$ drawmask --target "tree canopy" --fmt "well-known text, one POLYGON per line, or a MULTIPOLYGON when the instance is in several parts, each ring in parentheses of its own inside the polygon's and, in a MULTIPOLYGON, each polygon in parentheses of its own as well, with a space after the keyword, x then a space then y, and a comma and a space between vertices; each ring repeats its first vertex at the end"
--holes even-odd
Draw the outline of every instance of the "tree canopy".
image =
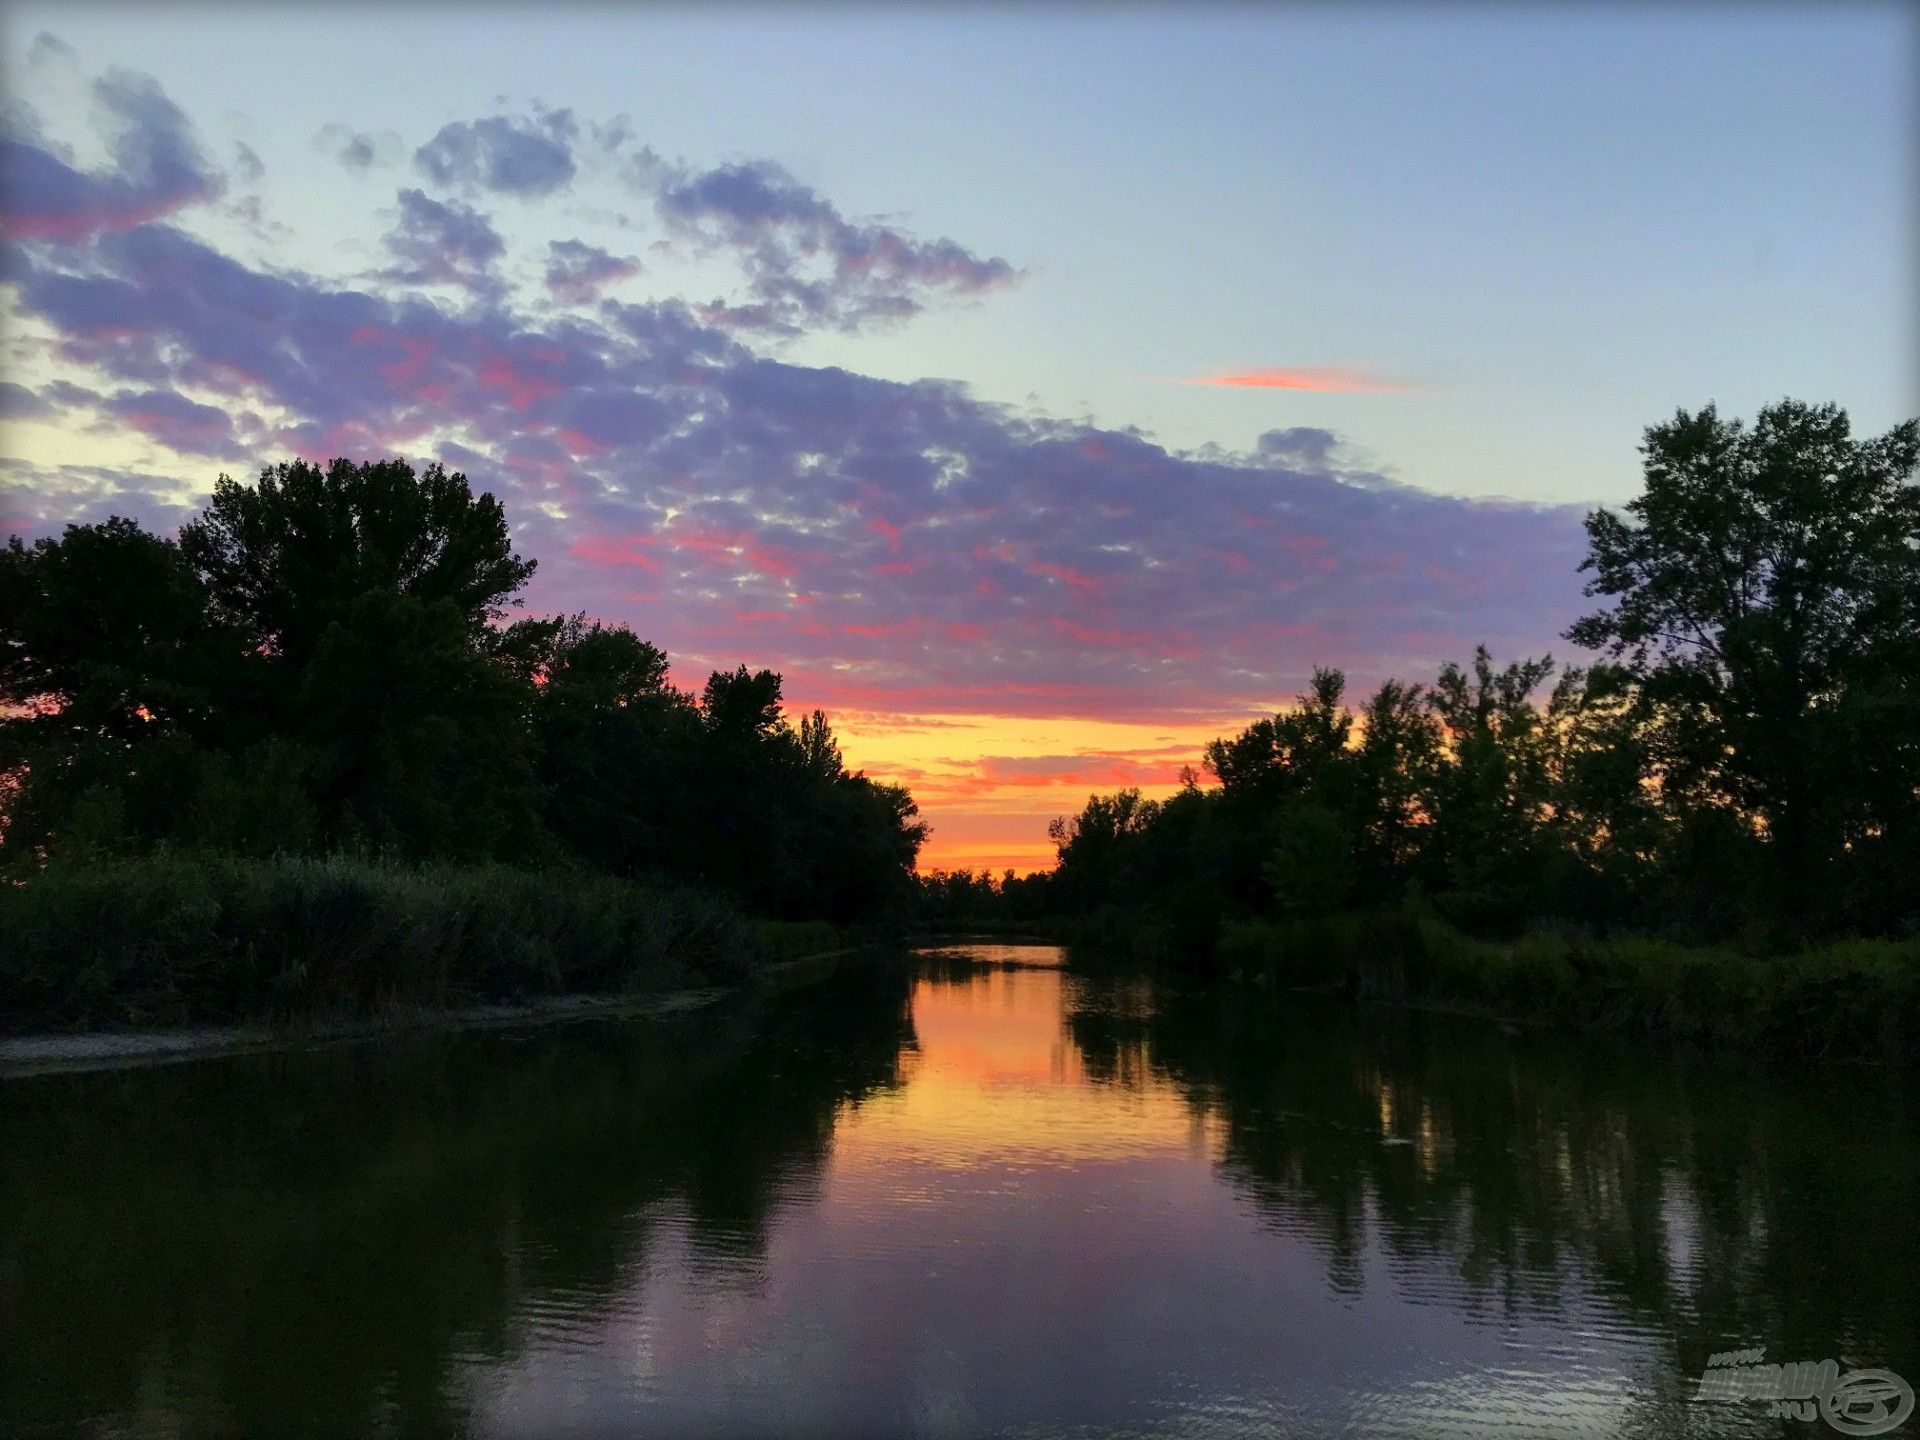
POLYGON ((1497 665, 1484 649, 1423 685, 1389 680, 1353 709, 1340 671, 1318 670, 1298 703, 1206 747, 1207 789, 1196 781, 1159 803, 1132 791, 1091 798, 1078 817, 1053 822, 1059 868, 1036 886, 936 876, 932 903, 978 912, 990 896, 1019 912, 1125 913, 1204 952, 1227 919, 1359 910, 1417 900, 1471 930, 1500 931, 1540 923, 1784 944, 1814 932, 1885 932, 1920 926, 1920 588, 1920 421, 1860 441, 1839 407, 1782 400, 1749 424, 1705 407, 1645 431, 1643 491, 1622 508, 1589 515, 1588 592, 1601 606, 1572 625, 1568 638, 1597 654, 1596 664, 1562 671, 1547 657, 1497 665))
POLYGON ((1655 726, 1660 779, 1672 790, 1755 817, 1773 840, 1772 863, 1790 905, 1808 905, 1819 873, 1840 849, 1912 822, 1911 767, 1869 758, 1876 746, 1912 751, 1920 663, 1920 422, 1908 421, 1876 439, 1855 440, 1845 411, 1788 400, 1765 408, 1751 427, 1707 408, 1649 428, 1644 441, 1645 488, 1622 513, 1598 510, 1589 519, 1588 594, 1611 602, 1573 625, 1570 637, 1625 664, 1655 726))
POLYGON ((761 914, 856 919, 902 902, 925 829, 907 792, 847 771, 824 714, 788 720, 778 673, 715 671, 699 698, 671 687, 667 655, 628 629, 575 616, 507 618, 535 564, 515 554, 502 506, 444 467, 335 460, 324 468, 299 461, 267 467, 252 485, 221 477, 206 510, 171 542, 119 517, 0 551, 0 793, 5 805, 0 861, 30 865, 95 854, 182 847, 257 854, 348 849, 404 858, 566 863, 729 890, 761 914))

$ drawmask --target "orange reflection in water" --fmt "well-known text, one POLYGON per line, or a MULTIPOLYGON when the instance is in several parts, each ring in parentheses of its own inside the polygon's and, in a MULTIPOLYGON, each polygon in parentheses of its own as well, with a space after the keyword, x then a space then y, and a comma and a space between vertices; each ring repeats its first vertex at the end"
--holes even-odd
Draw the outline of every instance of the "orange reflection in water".
POLYGON ((922 977, 910 1001, 918 1051, 902 1058, 906 1084, 843 1115, 837 1132, 833 1172, 836 1181, 857 1186, 881 1169, 896 1177, 904 1160, 953 1170, 980 1166, 1065 1167, 1092 1160, 1173 1156, 1192 1158, 1209 1153, 1206 1127, 1172 1085, 1151 1076, 1133 1075, 1122 1085, 1095 1081, 1063 1024, 1074 980, 1058 968, 1031 968, 1031 961, 1056 962, 1059 953, 1047 946, 1028 949, 1029 965, 970 973, 956 980, 922 977))

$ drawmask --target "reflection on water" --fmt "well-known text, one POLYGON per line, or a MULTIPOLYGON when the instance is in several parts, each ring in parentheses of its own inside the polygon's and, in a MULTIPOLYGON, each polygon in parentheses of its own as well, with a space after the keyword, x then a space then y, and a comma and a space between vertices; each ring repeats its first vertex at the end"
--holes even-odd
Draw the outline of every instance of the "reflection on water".
POLYGON ((213 1435, 1052 1434, 1511 1435, 1815 1434, 1756 1405, 1689 1402, 1710 1351, 1763 1344, 1772 1360, 1834 1358, 1920 1377, 1920 1141, 1910 1100, 1891 1076, 1765 1078, 1412 1017, 1365 1017, 1235 992, 1182 993, 1136 977, 1057 968, 1055 951, 981 948, 864 968, 798 994, 686 1022, 589 1024, 0 1085, 0 1432, 213 1435))

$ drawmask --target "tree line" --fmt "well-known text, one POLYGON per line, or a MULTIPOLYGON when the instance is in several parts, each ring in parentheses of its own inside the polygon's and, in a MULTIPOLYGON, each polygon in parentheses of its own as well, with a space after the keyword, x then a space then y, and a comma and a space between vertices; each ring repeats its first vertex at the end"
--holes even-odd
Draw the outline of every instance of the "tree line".
POLYGON ((911 900, 915 857, 927 832, 907 791, 847 770, 825 715, 787 716, 779 674, 745 667, 712 672, 698 696, 670 684, 667 656, 628 628, 573 616, 509 618, 536 566, 514 552, 503 507, 442 466, 342 460, 275 464, 250 485, 221 477, 206 508, 171 540, 118 517, 0 551, 0 865, 25 868, 165 850, 249 856, 348 852, 395 860, 584 866, 603 873, 693 884, 732 893, 752 912, 781 919, 861 920, 911 900))
POLYGON ((1391 680, 1356 698, 1340 670, 1318 669, 1298 702, 1206 747, 1204 769, 1164 801, 1123 789, 1053 823, 1058 869, 1030 880, 969 874, 927 876, 922 891, 933 914, 959 922, 1061 915, 1159 927, 1179 948, 1206 951, 1229 919, 1323 916, 1417 902, 1467 930, 1498 935, 1544 924, 1778 946, 1833 933, 1898 934, 1920 927, 1920 492, 1920 422, 1909 421, 1874 439, 1856 439, 1844 410, 1787 400, 1763 409, 1754 423, 1686 410, 1644 432, 1644 489, 1622 510, 1589 515, 1586 594, 1598 604, 1566 633, 1598 659, 1563 671, 1548 657, 1497 664, 1484 648, 1423 684, 1391 680))

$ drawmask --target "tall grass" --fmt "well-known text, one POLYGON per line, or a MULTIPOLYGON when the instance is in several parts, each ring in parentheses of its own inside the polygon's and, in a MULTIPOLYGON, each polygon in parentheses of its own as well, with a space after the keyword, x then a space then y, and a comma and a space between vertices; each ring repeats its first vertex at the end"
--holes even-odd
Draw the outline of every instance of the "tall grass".
POLYGON ((0 877, 0 1029, 262 1018, 284 1021, 577 992, 620 992, 738 981, 763 960, 797 953, 830 937, 745 922, 727 902, 700 892, 656 888, 588 873, 532 871, 507 867, 391 866, 349 857, 252 859, 164 855, 0 877))
POLYGON ((1811 1059, 1862 1058, 1920 1062, 1920 940, 1846 939, 1784 956, 1766 957, 1645 937, 1607 938, 1543 930, 1508 941, 1476 940, 1423 910, 1407 909, 1309 920, 1231 922, 1223 930, 1219 953, 1226 969, 1284 986, 1337 988, 1362 999, 1398 999, 1476 1009, 1514 1018, 1811 1059))

